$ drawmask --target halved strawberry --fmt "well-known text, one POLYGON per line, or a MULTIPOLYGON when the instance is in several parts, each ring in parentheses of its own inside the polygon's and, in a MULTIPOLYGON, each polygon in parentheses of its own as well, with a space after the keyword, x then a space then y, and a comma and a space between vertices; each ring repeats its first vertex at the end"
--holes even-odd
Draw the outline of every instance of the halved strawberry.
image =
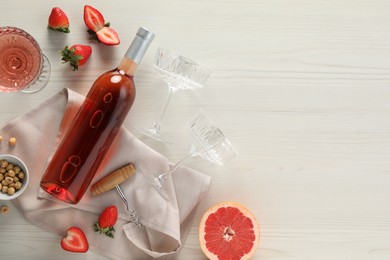
POLYGON ((61 52, 62 57, 62 61, 65 63, 69 61, 71 66, 73 67, 73 70, 78 70, 78 67, 83 65, 86 63, 90 56, 92 52, 92 48, 88 45, 75 44, 69 48, 66 45, 65 47, 61 52))
POLYGON ((113 232, 115 232, 114 226, 117 221, 118 215, 117 207, 113 205, 112 205, 103 210, 99 217, 98 222, 94 224, 94 228, 95 232, 99 232, 100 234, 104 234, 110 237, 114 238, 113 232))
POLYGON ((54 30, 60 31, 63 32, 68 33, 70 32, 69 27, 69 20, 67 16, 63 10, 57 7, 54 7, 52 10, 50 15, 48 19, 48 28, 54 30))
POLYGON ((84 233, 80 228, 76 227, 72 227, 67 230, 67 235, 61 239, 61 246, 64 250, 72 252, 81 253, 87 252, 89 248, 89 244, 86 237, 84 233))
POLYGON ((102 43, 108 45, 116 45, 120 44, 119 36, 115 30, 111 28, 109 28, 110 24, 108 21, 106 24, 103 15, 96 9, 88 5, 84 5, 84 21, 88 29, 88 33, 92 35, 92 40, 97 40, 102 43))
POLYGON ((85 5, 84 8, 84 16, 83 14, 84 21, 86 25, 91 31, 96 32, 105 26, 105 21, 103 15, 96 9, 91 6, 87 5, 85 5))
POLYGON ((97 37, 99 41, 100 42, 107 45, 116 45, 120 44, 120 40, 118 35, 116 31, 112 28, 108 27, 103 27, 103 28, 96 32, 97 37))

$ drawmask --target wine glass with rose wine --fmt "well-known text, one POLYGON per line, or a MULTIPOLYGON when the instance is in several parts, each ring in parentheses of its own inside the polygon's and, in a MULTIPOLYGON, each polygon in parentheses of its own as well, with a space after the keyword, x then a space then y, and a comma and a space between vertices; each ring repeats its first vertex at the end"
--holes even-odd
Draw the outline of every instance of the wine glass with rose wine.
POLYGON ((50 75, 50 64, 47 58, 43 53, 37 41, 28 33, 20 28, 9 26, 0 27, 0 92, 15 92, 19 91, 27 93, 31 93, 41 90, 48 82, 50 75))

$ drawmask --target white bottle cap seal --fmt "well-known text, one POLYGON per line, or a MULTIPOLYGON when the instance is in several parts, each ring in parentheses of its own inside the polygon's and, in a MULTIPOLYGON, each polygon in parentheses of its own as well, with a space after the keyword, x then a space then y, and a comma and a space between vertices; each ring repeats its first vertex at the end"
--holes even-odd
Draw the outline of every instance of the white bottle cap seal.
POLYGON ((136 36, 130 46, 126 53, 126 56, 138 64, 140 63, 149 46, 153 40, 155 36, 155 34, 142 27, 140 27, 137 32, 136 36))

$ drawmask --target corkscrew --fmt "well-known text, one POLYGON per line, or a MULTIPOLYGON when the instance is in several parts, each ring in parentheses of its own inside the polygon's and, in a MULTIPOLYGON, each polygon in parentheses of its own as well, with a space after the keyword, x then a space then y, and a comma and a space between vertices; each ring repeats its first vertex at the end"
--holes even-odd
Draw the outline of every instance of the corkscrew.
POLYGON ((135 213, 134 209, 130 209, 128 201, 123 191, 119 185, 128 179, 128 178, 136 173, 136 170, 133 164, 130 164, 118 169, 104 177, 93 185, 90 190, 94 196, 104 193, 114 188, 115 188, 126 207, 126 209, 129 214, 131 219, 130 222, 134 223, 138 227, 142 226, 139 216, 135 213))

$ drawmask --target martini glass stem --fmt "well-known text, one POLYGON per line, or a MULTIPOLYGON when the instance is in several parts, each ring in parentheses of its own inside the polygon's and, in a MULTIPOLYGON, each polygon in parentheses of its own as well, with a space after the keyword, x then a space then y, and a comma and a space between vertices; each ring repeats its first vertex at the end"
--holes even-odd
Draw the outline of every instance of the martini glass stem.
POLYGON ((169 87, 168 96, 162 109, 158 117, 155 121, 153 125, 154 132, 159 134, 161 128, 162 122, 163 119, 166 113, 166 111, 173 95, 174 93, 174 91, 170 88, 169 87))
POLYGON ((167 171, 157 176, 157 179, 162 182, 165 181, 169 174, 173 173, 182 163, 188 159, 197 155, 198 154, 190 152, 184 157, 180 160, 173 166, 167 171))

